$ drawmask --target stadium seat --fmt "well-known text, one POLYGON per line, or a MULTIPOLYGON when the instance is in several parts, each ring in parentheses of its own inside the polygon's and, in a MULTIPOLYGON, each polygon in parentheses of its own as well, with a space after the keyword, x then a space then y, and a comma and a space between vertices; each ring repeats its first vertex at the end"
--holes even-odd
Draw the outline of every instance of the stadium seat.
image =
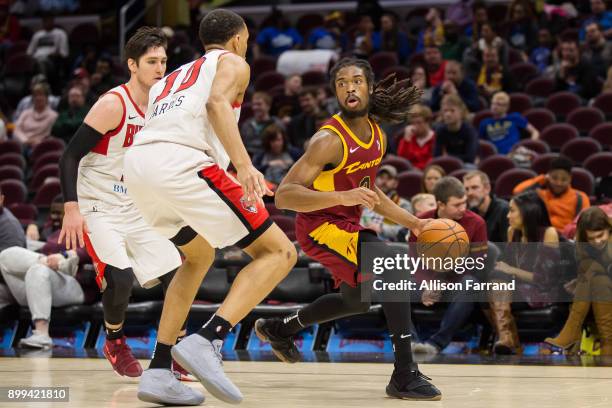
POLYGON ((49 180, 42 184, 39 188, 32 202, 38 209, 48 209, 50 206, 54 198, 60 194, 61 194, 61 189, 59 180, 49 180))
POLYGON ((273 202, 271 203, 265 203, 265 207, 268 212, 270 216, 279 215, 284 215, 282 211, 283 210, 278 209, 273 202))
POLYGON ((376 77, 377 78, 382 79, 382 73, 389 67, 395 66, 399 64, 398 56, 396 52, 384 51, 379 51, 370 56, 368 60, 376 77))
POLYGON ((24 179, 24 175, 22 170, 19 166, 11 165, 0 165, 0 180, 13 179, 21 181, 25 180, 24 179))
POLYGON ((517 81, 517 85, 519 89, 524 89, 525 85, 530 81, 540 75, 536 66, 528 62, 521 62, 523 61, 512 64, 509 69, 510 73, 515 79, 517 81))
POLYGON ((295 218, 290 216, 282 215, 274 215, 270 217, 272 221, 278 225, 280 229, 284 232, 291 241, 296 241, 295 228, 295 218))
POLYGON ((528 179, 536 176, 536 173, 528 169, 514 168, 506 171, 497 178, 494 191, 497 196, 506 199, 512 198, 512 193, 517 184, 528 179))
POLYGON ((515 145, 518 146, 523 146, 539 154, 542 154, 550 152, 550 148, 547 143, 540 140, 524 139, 515 145))
POLYGON ((41 167, 34 173, 30 182, 28 188, 30 192, 36 192, 46 179, 50 177, 59 178, 59 165, 52 163, 45 165, 41 167))
POLYGON ((608 120, 612 120, 612 92, 606 92, 597 96, 594 100, 592 106, 600 110, 605 115, 608 120))
POLYGON ((593 195, 594 191, 595 181, 593 175, 589 171, 579 167, 572 167, 572 187, 579 190, 584 192, 589 196, 593 195))
POLYGON ((448 175, 456 178, 460 180, 461 181, 463 181, 463 177, 471 170, 463 168, 461 169, 455 170, 449 174, 448 175))
POLYGON ((429 165, 437 165, 443 168, 447 174, 448 174, 455 170, 463 168, 464 164, 462 160, 456 157, 451 156, 444 156, 434 157, 429 163, 429 165))
POLYGON ((547 127, 540 135, 540 140, 544 142, 554 151, 559 151, 564 144, 579 137, 578 130, 571 125, 564 123, 556 123, 547 127))
POLYGON ((564 144, 561 150, 561 154, 573 160, 575 165, 582 165, 584 160, 592 155, 602 151, 601 145, 595 140, 585 137, 571 140, 564 144))
POLYGON ((524 113, 524 115, 528 122, 531 124, 541 132, 547 127, 555 123, 556 119, 553 113, 547 109, 543 108, 533 108, 524 113))
POLYGON ((475 113, 475 114, 472 120, 472 124, 476 130, 477 132, 481 121, 487 118, 493 117, 493 113, 490 109, 486 109, 475 113))
POLYGON ((381 78, 385 78, 391 74, 395 74, 395 77, 398 81, 410 78, 410 71, 409 69, 405 67, 400 65, 395 65, 397 66, 392 66, 386 69, 382 72, 381 78))
POLYGON ((36 221, 38 214, 36 207, 32 204, 28 203, 14 203, 8 207, 9 209, 17 219, 19 219, 22 225, 27 225, 31 223, 36 221))
POLYGON ((32 170, 35 174, 39 169, 48 164, 59 164, 59 161, 62 155, 62 151, 53 151, 42 154, 33 165, 32 170))
POLYGON ((415 195, 421 192, 421 187, 422 179, 423 175, 421 171, 417 170, 408 170, 410 171, 405 171, 398 174, 398 183, 397 192, 401 197, 409 200, 415 195))
POLYGON ((279 84, 284 84, 285 78, 283 75, 275 71, 269 71, 261 74, 255 81, 254 87, 255 91, 267 91, 279 84))
POLYGON ((554 92, 555 86, 553 80, 548 78, 535 78, 527 83, 525 87, 525 93, 529 95, 543 98, 547 98, 550 94, 554 92))
POLYGON ((20 154, 22 153, 22 149, 21 144, 17 141, 13 139, 9 140, 7 140, 0 142, 0 155, 7 153, 13 153, 20 154))
POLYGON ((590 171, 594 177, 606 177, 612 174, 612 152, 601 152, 595 154, 584 161, 583 166, 586 170, 590 171))
POLYGON ((261 76, 265 72, 275 71, 276 67, 276 59, 270 56, 262 55, 257 58, 255 58, 251 64, 252 77, 254 81, 261 76))
POLYGON ((313 86, 323 86, 327 85, 327 78, 326 74, 320 71, 311 71, 313 70, 304 72, 301 76, 302 78, 302 85, 306 87, 313 86))
POLYGON ((65 146, 65 142, 61 139, 53 137, 50 137, 45 139, 33 148, 29 160, 32 163, 36 163, 37 159, 46 153, 51 152, 63 152, 65 146))
POLYGON ((494 184, 498 177, 507 170, 515 168, 516 166, 513 160, 508 157, 504 155, 494 155, 480 162, 478 166, 479 169, 489 176, 490 180, 494 184))
POLYGON ((545 153, 535 158, 530 168, 538 174, 544 174, 548 172, 551 163, 555 158, 559 157, 559 153, 545 153))
POLYGON ((26 166, 26 162, 24 158, 21 154, 15 153, 3 153, 5 154, 0 154, 0 166, 3 165, 13 165, 18 167, 24 170, 26 166))
POLYGON ((588 134, 591 129, 605 121, 605 118, 603 114, 599 109, 590 107, 583 107, 573 110, 567 117, 567 123, 573 125, 580 133, 585 135, 588 134))
POLYGON ((607 123, 602 123, 594 127, 589 133, 589 137, 599 142, 604 150, 612 150, 612 122, 605 122, 607 123))
POLYGON ((560 121, 564 118, 571 112, 581 106, 581 100, 575 93, 563 91, 555 93, 549 96, 546 101, 545 108, 549 109, 560 121))
POLYGON ((391 165, 397 169, 398 173, 412 169, 412 166, 409 160, 405 159, 405 158, 394 155, 388 155, 382 161, 381 165, 391 165))
POLYGON ((0 188, 4 197, 4 205, 8 207, 9 206, 16 203, 24 203, 26 199, 27 194, 27 190, 23 182, 18 180, 12 179, 9 179, 0 181, 0 188))
POLYGON ((100 41, 100 33, 97 26, 91 23, 81 23, 72 29, 69 35, 70 46, 74 49, 79 49, 87 45, 97 45, 100 41))
POLYGON ((523 114, 528 110, 532 108, 533 106, 532 100, 530 96, 525 93, 517 93, 519 92, 510 94, 510 103, 509 112, 517 112, 523 114))
POLYGON ((484 140, 480 139, 482 140, 479 140, 479 150, 478 157, 482 160, 483 160, 489 157, 497 154, 497 150, 496 146, 492 143, 488 141, 484 140))

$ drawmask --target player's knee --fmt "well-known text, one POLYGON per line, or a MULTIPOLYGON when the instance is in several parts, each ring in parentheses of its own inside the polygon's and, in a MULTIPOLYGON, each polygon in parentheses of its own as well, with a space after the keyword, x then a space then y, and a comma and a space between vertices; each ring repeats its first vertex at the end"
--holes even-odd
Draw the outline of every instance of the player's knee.
POLYGON ((107 283, 105 291, 105 295, 111 298, 113 304, 120 304, 127 303, 131 294, 134 281, 134 275, 131 268, 121 269, 114 267, 107 267, 105 274, 105 279, 107 283))

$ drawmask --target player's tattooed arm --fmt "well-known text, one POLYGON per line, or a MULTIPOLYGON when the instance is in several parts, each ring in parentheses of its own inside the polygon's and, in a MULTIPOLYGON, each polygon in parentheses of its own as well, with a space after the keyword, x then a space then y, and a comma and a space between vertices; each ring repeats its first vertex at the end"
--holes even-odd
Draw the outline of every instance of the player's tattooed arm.
POLYGON ((281 209, 289 209, 300 212, 308 212, 339 205, 349 206, 360 205, 365 205, 371 208, 376 204, 377 200, 375 193, 368 189, 363 187, 347 191, 315 191, 309 188, 328 164, 335 169, 342 161, 343 153, 343 145, 338 136, 327 130, 321 130, 313 136, 305 153, 290 170, 277 189, 275 200, 276 206, 281 209))

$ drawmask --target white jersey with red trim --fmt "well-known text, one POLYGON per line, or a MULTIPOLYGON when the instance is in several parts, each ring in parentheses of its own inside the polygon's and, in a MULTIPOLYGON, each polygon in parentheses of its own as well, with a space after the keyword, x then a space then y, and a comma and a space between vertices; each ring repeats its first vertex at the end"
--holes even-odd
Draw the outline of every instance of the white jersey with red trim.
POLYGON ((123 182, 123 162, 126 149, 133 144, 135 135, 144 125, 144 115, 131 96, 127 86, 123 84, 106 92, 117 96, 123 108, 123 113, 119 125, 113 130, 107 132, 94 148, 80 161, 78 174, 77 189, 79 201, 86 200, 109 204, 113 206, 132 205, 123 182))
MULTIPOLYGON (((228 155, 214 131, 208 119, 205 105, 208 100, 215 75, 219 58, 229 51, 221 50, 212 50, 200 58, 182 66, 168 75, 152 87, 149 94, 149 102, 145 125, 139 134, 134 145, 142 145, 157 142, 167 142, 185 145, 204 152, 221 168, 226 169, 230 161, 228 155)), ((240 103, 233 103, 236 122, 238 121, 240 110, 240 103)))

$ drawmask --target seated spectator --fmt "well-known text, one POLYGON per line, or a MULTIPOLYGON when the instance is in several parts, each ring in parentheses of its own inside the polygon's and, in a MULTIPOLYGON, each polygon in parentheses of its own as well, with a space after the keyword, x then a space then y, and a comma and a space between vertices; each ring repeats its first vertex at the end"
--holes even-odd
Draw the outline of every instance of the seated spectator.
POLYGON ((582 42, 586 37, 586 28, 590 23, 594 22, 598 23, 601 27, 604 34, 606 38, 612 37, 612 12, 608 11, 606 4, 604 0, 590 0, 590 4, 592 15, 588 18, 583 21, 582 26, 579 33, 579 38, 582 42))
POLYGON ((434 210, 437 208, 435 196, 433 194, 423 193, 419 193, 412 197, 411 201, 411 205, 413 209, 414 214, 418 215, 429 211, 434 210))
POLYGON ((284 127, 281 121, 274 116, 270 116, 270 111, 272 99, 269 94, 262 92, 255 92, 251 98, 251 107, 253 111, 253 116, 245 121, 240 128, 240 133, 245 146, 248 152, 252 155, 262 152, 262 143, 264 130, 269 126, 273 124, 279 127, 284 127))
POLYGON ((21 33, 21 27, 18 18, 10 13, 8 3, 2 3, 0 6, 0 51, 9 47, 19 41, 21 33))
POLYGON ((491 106, 493 117, 484 119, 480 122, 479 129, 479 135, 481 139, 492 142, 497 148, 499 154, 506 154, 510 153, 515 144, 519 142, 521 138, 521 132, 525 131, 529 134, 531 139, 536 140, 539 138, 539 132, 534 126, 529 123, 523 115, 517 112, 507 113, 510 106, 510 98, 508 94, 504 92, 498 92, 493 95, 491 106))
POLYGON ((26 246, 26 237, 22 226, 18 219, 14 216, 8 208, 4 207, 4 196, 0 187, 0 252, 5 249, 13 246, 24 247, 26 246))
POLYGON ((373 50, 373 32, 375 27, 371 15, 362 15, 359 20, 357 29, 354 35, 354 39, 352 45, 352 52, 354 56, 358 58, 367 59, 371 54, 373 50))
POLYGON ((551 68, 555 81, 555 91, 568 91, 577 94, 587 101, 598 94, 600 88, 597 79, 597 75, 594 69, 585 61, 581 58, 577 41, 567 38, 562 40, 560 46, 561 52, 560 63, 551 68))
POLYGON ((317 90, 314 88, 303 89, 299 94, 299 103, 302 112, 292 118, 287 127, 287 132, 291 145, 303 151, 305 142, 312 137, 318 128, 316 126, 316 119, 320 112, 319 106, 317 102, 317 90))
POLYGON ((424 54, 425 66, 429 83, 427 84, 431 87, 435 87, 442 84, 445 78, 445 70, 447 62, 442 59, 442 55, 439 48, 435 46, 431 46, 427 45, 425 49, 424 54))
POLYGON ((486 22, 481 27, 480 36, 476 44, 476 48, 481 52, 483 52, 487 49, 496 49, 500 51, 500 55, 507 50, 507 45, 505 41, 498 35, 491 22, 486 22))
MULTIPOLYGON (((469 257, 482 257, 487 251, 487 239, 485 222, 481 217, 467 209, 466 204, 467 200, 464 187, 460 181, 453 177, 444 177, 434 186, 434 193, 437 203, 437 209, 420 214, 418 218, 447 218, 455 221, 463 227, 469 237, 470 247, 469 257)), ((448 290, 444 291, 428 290, 411 291, 411 297, 419 299, 427 308, 442 300, 448 303, 439 329, 427 339, 420 339, 422 342, 414 342, 413 353, 438 354, 450 343, 455 333, 463 327, 473 310, 476 303, 469 298, 475 294, 469 290, 448 290)), ((414 277, 416 282, 439 280, 450 282, 461 282, 464 286, 467 279, 478 282, 479 278, 475 276, 475 272, 468 269, 462 274, 451 271, 447 273, 437 273, 426 270, 418 270, 414 277)), ((409 238, 409 243, 416 243, 416 237, 412 233, 409 238)))
POLYGON ((492 193, 490 179, 483 171, 476 170, 468 173, 463 177, 463 182, 467 196, 469 209, 483 218, 486 223, 488 240, 494 242, 505 242, 507 239, 508 221, 507 216, 509 207, 507 201, 497 197, 492 193))
POLYGON ((429 106, 431 102, 432 96, 433 88, 429 86, 429 80, 428 82, 427 72, 424 66, 420 65, 414 65, 410 71, 410 77, 412 84, 418 88, 423 92, 421 98, 421 103, 429 106))
POLYGON ((470 47, 471 41, 463 35, 461 28, 457 25, 455 21, 447 19, 444 23, 444 42, 440 47, 443 59, 448 60, 461 61, 465 50, 470 47))
POLYGON ((434 187, 437 182, 442 178, 446 176, 446 173, 443 168, 437 165, 428 165, 423 172, 421 183, 421 193, 433 194, 434 187))
POLYGON ((53 64, 53 59, 60 58, 67 58, 69 55, 69 47, 67 33, 63 30, 56 27, 53 16, 47 15, 42 18, 42 28, 34 33, 27 49, 27 53, 40 62, 48 68, 48 63, 53 64))
POLYGON ((507 24, 505 30, 509 45, 516 49, 521 51, 525 54, 535 46, 537 33, 537 27, 534 22, 536 19, 532 9, 526 1, 522 0, 513 0, 509 6, 506 18, 507 24))
POLYGON ((12 115, 12 121, 16 122, 22 112, 29 108, 32 108, 33 104, 33 96, 32 94, 34 86, 38 84, 44 84, 47 88, 49 90, 48 103, 51 109, 57 111, 61 98, 50 93, 50 88, 45 75, 39 74, 32 77, 30 81, 30 94, 22 98, 19 102, 15 110, 12 115))
POLYGON ((482 52, 483 62, 477 81, 478 88, 483 95, 488 99, 495 93, 500 91, 513 92, 516 88, 515 80, 510 72, 500 63, 499 52, 497 48, 487 48, 482 52))
POLYGON ((110 56, 101 56, 97 62, 95 72, 90 76, 91 91, 98 97, 114 87, 119 85, 123 80, 113 75, 112 70, 113 64, 110 56))
POLYGON ((547 174, 543 174, 522 182, 514 188, 513 193, 518 194, 524 191, 532 189, 535 190, 546 205, 551 223, 559 232, 577 216, 582 209, 590 207, 590 203, 588 195, 571 187, 572 176, 571 174, 572 162, 568 159, 564 157, 558 157, 551 162, 550 168, 547 174))
POLYGON ((593 22, 586 26, 586 40, 583 46, 582 56, 586 63, 594 69, 598 77, 602 79, 606 78, 608 68, 612 63, 612 44, 604 37, 600 24, 593 22))
POLYGON ((258 34, 256 38, 256 43, 259 52, 273 56, 278 56, 287 50, 299 48, 303 43, 303 39, 297 30, 291 26, 284 14, 278 10, 274 10, 270 19, 274 24, 263 28, 258 34))
POLYGON ((446 20, 454 21, 457 26, 463 30, 472 23, 473 17, 473 6, 470 1, 459 0, 455 2, 448 7, 446 11, 446 20))
POLYGON ((568 350, 581 341, 583 324, 592 306, 596 326, 601 338, 601 356, 612 356, 612 289, 612 280, 608 271, 612 262, 612 220, 600 207, 591 207, 582 212, 578 218, 576 241, 577 241, 578 277, 571 285, 566 285, 566 289, 570 290, 574 297, 567 320, 560 333, 555 338, 546 338, 545 342, 557 347, 568 350))
POLYGON ((388 51, 397 53, 400 64, 404 63, 410 54, 411 51, 408 36, 398 28, 397 16, 392 13, 384 13, 380 20, 380 31, 373 32, 372 39, 373 52, 382 51, 388 51))
POLYGON ((284 90, 282 95, 273 98, 272 109, 271 113, 282 120, 284 124, 288 124, 292 116, 296 116, 300 112, 299 95, 302 90, 302 79, 300 75, 296 74, 287 77, 284 82, 284 90))
POLYGON ((445 79, 441 84, 433 89, 431 104, 432 110, 437 113, 440 109, 440 103, 445 95, 458 95, 463 101, 469 110, 473 112, 481 110, 481 103, 479 98, 478 89, 473 81, 465 77, 461 64, 455 61, 447 61, 445 68, 445 79))
POLYGON ((84 303, 84 292, 75 277, 78 269, 79 259, 75 251, 68 251, 65 256, 59 253, 44 255, 19 247, 12 247, 0 252, 0 271, 11 294, 21 306, 28 306, 31 312, 34 329, 31 336, 20 340, 19 345, 23 347, 42 348, 49 348, 54 345, 49 335, 49 323, 51 312, 51 308, 84 303))
POLYGON ((277 185, 282 181, 287 172, 294 162, 294 160, 288 151, 288 143, 286 134, 283 128, 275 124, 272 124, 265 128, 262 134, 263 142, 263 150, 253 157, 253 165, 265 176, 266 180, 277 185))
POLYGON ((465 28, 465 35, 471 38, 474 43, 478 41, 480 33, 481 33, 482 25, 489 21, 488 14, 488 10, 485 1, 477 0, 472 3, 472 12, 473 16, 472 23, 465 28))
POLYGON ((538 44, 531 52, 529 61, 537 67, 540 73, 544 73, 550 65, 551 65, 554 45, 554 41, 549 29, 545 27, 541 27, 538 32, 538 44))
POLYGON ((335 11, 325 16, 324 22, 323 26, 314 28, 310 33, 307 40, 308 47, 314 49, 341 50, 346 48, 347 44, 347 38, 343 33, 345 24, 343 12, 335 11))
POLYGON ((333 115, 339 111, 339 106, 337 98, 331 94, 331 92, 327 86, 323 86, 318 88, 317 89, 317 102, 322 112, 326 114, 326 118, 333 115))
MULTIPOLYGON (((403 226, 399 225, 382 215, 377 213, 372 209, 365 207, 360 220, 361 225, 376 232, 379 238, 385 241, 395 241, 404 240, 405 233, 399 236, 400 231, 405 230, 403 226)), ((377 187, 391 199, 396 204, 407 211, 412 212, 412 208, 409 201, 399 196, 396 190, 398 184, 396 168, 390 165, 383 165, 378 170, 375 183, 377 187)))
POLYGON ((462 63, 467 76, 477 81, 480 74, 483 63, 483 54, 485 49, 497 49, 499 60, 502 65, 506 65, 508 58, 508 50, 509 48, 505 40, 498 36, 491 23, 487 22, 482 24, 480 33, 478 33, 478 38, 473 42, 472 46, 465 51, 462 63))
POLYGON ((51 109, 48 105, 49 87, 43 84, 38 84, 34 86, 32 93, 33 97, 33 107, 23 111, 16 122, 13 137, 29 148, 36 146, 44 139, 50 136, 52 127, 58 115, 55 111, 51 109))
POLYGON ((560 288, 562 284, 556 271, 559 261, 559 237, 556 230, 551 226, 545 205, 535 192, 526 192, 513 198, 509 203, 507 245, 490 276, 491 282, 509 282, 516 279, 516 291, 489 291, 490 316, 494 324, 498 339, 494 345, 494 353, 499 354, 514 354, 520 351, 520 342, 511 307, 513 296, 521 297, 515 301, 524 301, 532 308, 539 308, 549 305, 555 298, 555 288, 560 288))
POLYGON ((44 242, 48 241, 52 235, 58 236, 62 226, 64 211, 63 199, 61 195, 56 196, 50 205, 48 218, 42 227, 42 229, 35 223, 28 225, 26 229, 27 248, 37 251, 44 246, 44 242))
POLYGON ((435 144, 435 132, 430 128, 433 117, 431 110, 427 106, 421 105, 417 105, 412 108, 410 119, 410 125, 405 127, 403 135, 398 144, 397 155, 405 158, 410 161, 414 167, 422 170, 432 158, 435 144))
POLYGON ((425 17, 426 27, 418 33, 416 52, 420 52, 429 47, 440 47, 444 42, 444 27, 440 12, 437 8, 433 7, 428 10, 428 12, 425 17))
POLYGON ((445 155, 453 156, 461 159, 466 163, 474 163, 478 149, 478 137, 475 130, 467 120, 467 109, 465 105, 458 95, 446 95, 442 100, 442 124, 435 129, 436 137, 436 141, 434 153, 434 157, 445 155))
POLYGON ((83 90, 80 86, 72 86, 68 92, 68 106, 65 108, 60 110, 56 121, 52 128, 51 133, 55 136, 62 139, 68 143, 77 130, 81 126, 89 108, 85 102, 85 96, 83 90))

